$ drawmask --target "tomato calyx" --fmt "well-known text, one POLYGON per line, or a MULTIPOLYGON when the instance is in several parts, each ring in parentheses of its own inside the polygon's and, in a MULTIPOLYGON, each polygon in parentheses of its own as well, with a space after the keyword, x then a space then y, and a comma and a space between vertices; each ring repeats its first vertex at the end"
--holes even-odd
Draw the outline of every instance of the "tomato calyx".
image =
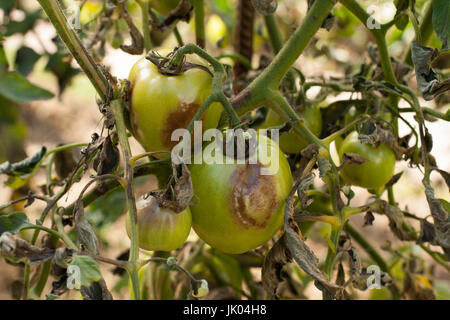
POLYGON ((186 164, 182 163, 179 166, 172 164, 173 173, 169 180, 164 190, 148 192, 144 197, 144 200, 151 196, 153 197, 161 208, 172 210, 175 213, 180 213, 186 210, 189 206, 194 195, 193 187, 190 172, 186 164))
POLYGON ((177 76, 181 74, 190 69, 197 68, 202 70, 208 73, 212 78, 213 76, 212 72, 208 68, 203 65, 192 63, 187 61, 185 55, 183 56, 180 64, 175 66, 171 63, 171 59, 174 54, 178 48, 176 48, 166 56, 162 56, 158 53, 153 51, 147 55, 146 59, 153 63, 157 68, 159 73, 164 75, 171 76, 177 76))

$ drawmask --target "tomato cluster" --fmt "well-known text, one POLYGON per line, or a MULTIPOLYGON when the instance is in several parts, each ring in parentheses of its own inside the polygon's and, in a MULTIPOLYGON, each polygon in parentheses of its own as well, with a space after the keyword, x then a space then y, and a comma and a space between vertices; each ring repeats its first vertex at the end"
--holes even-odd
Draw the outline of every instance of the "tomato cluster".
MULTIPOLYGON (((189 166, 194 192, 194 197, 189 208, 178 214, 164 207, 151 198, 138 212, 138 226, 140 247, 147 250, 158 250, 169 251, 180 247, 185 241, 192 227, 200 238, 214 248, 226 253, 237 254, 251 250, 267 242, 280 228, 283 222, 285 200, 289 193, 293 183, 290 166, 284 153, 297 154, 309 144, 292 131, 281 135, 279 144, 259 132, 253 156, 264 148, 268 156, 268 162, 250 162, 251 155, 247 155, 246 161, 240 163, 224 154, 203 155, 202 164, 193 164, 189 166), (271 170, 273 162, 278 164, 271 174, 262 174, 262 169, 271 170), (212 161, 218 158, 224 160, 219 163, 212 161)), ((132 133, 147 151, 170 151, 176 142, 171 140, 172 131, 179 128, 186 128, 190 121, 211 92, 212 78, 208 72, 200 68, 190 69, 178 75, 162 75, 157 66, 148 60, 140 59, 130 71, 130 116, 132 133)), ((396 160, 393 151, 383 144, 376 147, 358 141, 358 133, 354 131, 343 140, 336 141, 341 162, 345 154, 358 154, 368 161, 360 165, 344 163, 340 171, 341 177, 345 183, 375 190, 381 189, 392 176, 396 160)), ((299 116, 305 121, 305 125, 318 137, 322 129, 322 119, 320 107, 310 105, 299 112, 299 116)), ((222 111, 220 104, 212 104, 203 117, 203 129, 216 128, 222 111)), ((267 128, 281 125, 283 121, 274 111, 270 110, 261 128, 267 128)), ((209 68, 205 61, 193 55, 188 55, 186 61, 209 68)), ((347 115, 346 123, 357 117, 356 112, 352 112, 347 115)), ((314 205, 322 211, 321 202, 326 201, 319 197, 314 205)), ((166 56, 170 50, 159 50, 160 56, 166 56)), ((331 206, 328 198, 326 206, 331 206)))

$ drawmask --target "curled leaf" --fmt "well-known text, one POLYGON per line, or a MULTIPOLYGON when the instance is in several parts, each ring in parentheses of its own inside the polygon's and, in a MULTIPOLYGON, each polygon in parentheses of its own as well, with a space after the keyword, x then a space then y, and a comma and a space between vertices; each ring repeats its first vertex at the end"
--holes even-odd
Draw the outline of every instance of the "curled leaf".
POLYGON ((425 100, 431 100, 435 98, 444 92, 450 90, 450 79, 447 79, 441 82, 440 82, 435 73, 430 66, 431 62, 437 55, 438 50, 428 47, 420 46, 415 40, 412 44, 412 59, 416 73, 416 76, 418 87, 422 95, 425 100))

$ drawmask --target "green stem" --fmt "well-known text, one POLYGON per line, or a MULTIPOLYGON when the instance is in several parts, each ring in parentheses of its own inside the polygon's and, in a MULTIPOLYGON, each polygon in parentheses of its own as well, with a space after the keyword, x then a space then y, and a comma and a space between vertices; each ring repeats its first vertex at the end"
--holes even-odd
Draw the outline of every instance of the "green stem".
POLYGON ((136 2, 140 5, 142 14, 142 24, 144 43, 145 53, 148 53, 151 49, 152 47, 150 35, 149 14, 149 0, 140 0, 136 2))
MULTIPOLYGON (((427 2, 429 3, 423 4, 427 6, 425 9, 423 16, 419 25, 419 33, 421 37, 423 46, 424 45, 426 45, 429 41, 433 33, 432 16, 432 1, 427 2)), ((407 64, 411 66, 413 65, 411 57, 411 45, 410 43, 407 51, 404 57, 403 61, 407 64)))
POLYGON ((82 69, 86 74, 94 86, 100 97, 103 100, 108 97, 108 90, 109 84, 105 76, 93 59, 88 53, 73 29, 71 29, 63 13, 60 5, 57 0, 37 0, 46 13, 49 19, 55 28, 57 33, 65 44, 82 69))
POLYGON ((178 28, 177 27, 176 25, 173 30, 173 32, 177 41, 177 42, 180 47, 185 45, 184 44, 184 43, 178 28))
POLYGON ((321 26, 324 20, 328 15, 334 5, 334 1, 330 0, 316 0, 301 24, 275 57, 273 61, 253 83, 252 87, 259 87, 262 89, 271 88, 275 89, 309 43, 321 26))
POLYGON ((123 112, 124 112, 124 104, 123 100, 114 100, 111 104, 111 109, 114 115, 116 128, 119 139, 119 143, 121 147, 125 162, 125 179, 127 183, 126 193, 127 197, 128 214, 130 219, 130 237, 131 241, 129 258, 130 266, 128 269, 132 283, 134 296, 136 300, 140 300, 140 288, 137 267, 137 261, 139 257, 137 218, 137 211, 134 193, 133 178, 133 168, 130 166, 129 161, 131 157, 131 150, 128 139, 123 112))
POLYGON ((265 25, 269 35, 270 42, 274 52, 277 53, 280 51, 283 46, 283 40, 274 15, 272 14, 264 16, 265 25))
POLYGON ((205 33, 204 12, 204 0, 192 0, 194 7, 195 23, 195 27, 196 43, 199 47, 204 48, 205 48, 205 33))
POLYGON ((270 99, 270 94, 278 88, 279 84, 283 78, 314 36, 333 7, 335 1, 329 0, 316 0, 301 24, 278 53, 268 67, 245 89, 238 95, 232 99, 232 105, 240 116, 258 107, 264 106, 267 100, 270 99))

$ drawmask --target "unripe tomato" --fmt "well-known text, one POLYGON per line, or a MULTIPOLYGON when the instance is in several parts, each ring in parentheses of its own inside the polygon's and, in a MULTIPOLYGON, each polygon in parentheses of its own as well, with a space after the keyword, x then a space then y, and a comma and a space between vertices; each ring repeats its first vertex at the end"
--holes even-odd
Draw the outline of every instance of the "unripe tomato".
POLYGON ((222 48, 228 46, 229 42, 229 38, 227 32, 227 28, 220 16, 216 14, 212 14, 209 18, 206 27, 206 38, 209 42, 222 48))
MULTIPOLYGON (((300 152, 304 148, 308 145, 308 142, 300 137, 291 129, 291 132, 280 135, 279 142, 280 147, 283 152, 290 154, 295 154, 300 152)), ((306 127, 312 131, 316 135, 320 135, 322 128, 322 118, 321 114, 320 107, 312 105, 307 107, 297 114, 304 119, 306 127)), ((266 128, 271 127, 278 126, 285 122, 277 113, 272 110, 269 110, 266 119, 261 128, 266 128)))
POLYGON ((150 3, 150 5, 160 13, 160 14, 165 15, 171 11, 171 10, 175 9, 178 4, 181 1, 179 0, 151 0, 150 3))
POLYGON ((211 155, 204 155, 202 164, 195 164, 190 167, 196 202, 191 208, 193 220, 193 227, 198 236, 214 248, 226 253, 237 254, 245 252, 263 244, 271 238, 280 227, 283 221, 283 212, 285 200, 289 193, 292 186, 292 178, 288 162, 276 143, 262 134, 257 134, 257 141, 256 154, 260 152, 261 148, 267 147, 267 159, 262 162, 239 164, 224 155, 223 165, 215 163, 211 155), (270 175, 261 175, 261 169, 270 170, 270 175), (225 163, 226 158, 234 163, 225 163))
MULTIPOLYGON (((357 110, 358 109, 354 106, 351 106, 346 113, 344 117, 344 122, 343 126, 345 126, 352 122, 352 121, 356 119, 357 116, 361 114, 361 112, 357 110)), ((344 137, 341 135, 334 140, 335 142, 336 151, 339 152, 339 150, 345 137, 344 137)))
MULTIPOLYGON (((196 68, 190 69, 179 75, 171 76, 160 74, 157 67, 151 62, 142 57, 132 68, 129 76, 131 95, 130 120, 133 133, 137 139, 147 151, 170 151, 172 147, 176 145, 179 141, 171 141, 171 136, 174 130, 181 128, 186 128, 191 120, 210 93, 212 88, 212 76, 204 70, 196 68)), ((217 127, 221 112, 221 105, 213 102, 202 118, 202 126, 204 130, 217 127)), ((204 60, 194 55, 187 55, 187 62, 208 66, 204 60)), ((171 51, 167 50, 157 50, 159 54, 165 56, 171 51)))
MULTIPOLYGON (((192 217, 189 208, 180 213, 176 213, 171 210, 159 206, 155 198, 151 197, 149 199, 139 203, 139 207, 137 213, 138 221, 139 247, 146 250, 153 251, 169 251, 179 248, 186 240, 190 231, 192 223, 192 217)), ((127 232, 130 237, 130 218, 127 214, 126 225, 127 232)))
POLYGON ((345 138, 339 150, 339 155, 341 162, 344 153, 353 153, 361 155, 369 161, 359 165, 349 164, 345 164, 340 171, 342 177, 346 183, 370 189, 377 190, 385 185, 389 181, 392 176, 394 171, 396 158, 394 153, 390 148, 383 144, 380 144, 377 148, 369 144, 364 144, 359 141, 357 132, 353 131, 345 138))

